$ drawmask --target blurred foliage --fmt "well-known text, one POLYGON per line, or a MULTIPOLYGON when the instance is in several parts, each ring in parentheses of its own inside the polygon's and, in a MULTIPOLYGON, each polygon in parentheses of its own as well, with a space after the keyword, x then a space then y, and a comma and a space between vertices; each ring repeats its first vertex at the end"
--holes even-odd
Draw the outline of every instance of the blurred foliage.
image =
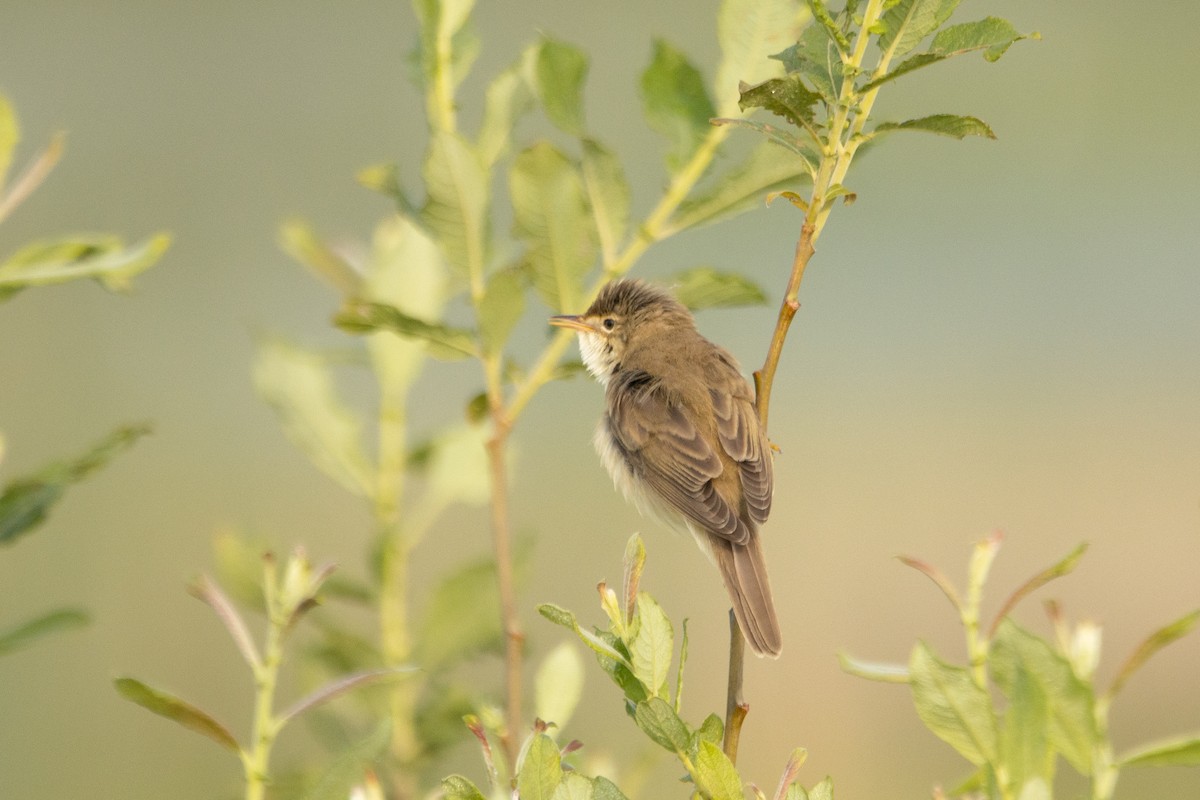
POLYGON ((1068 624, 1054 602, 1046 604, 1054 629, 1054 639, 1041 638, 1017 624, 1009 615, 1019 601, 1036 589, 1076 568, 1085 548, 1081 546, 1060 561, 1029 579, 1011 594, 987 629, 981 626, 980 609, 988 572, 1001 544, 998 535, 977 544, 970 563, 965 599, 941 571, 922 561, 905 557, 902 561, 930 578, 952 603, 966 634, 968 664, 959 666, 941 660, 925 642, 917 643, 906 666, 869 664, 843 656, 844 669, 867 679, 909 683, 918 715, 931 732, 951 745, 977 770, 951 794, 1013 800, 1052 798, 1057 761, 1060 757, 1091 783, 1093 800, 1112 798, 1121 769, 1127 766, 1176 765, 1200 766, 1200 734, 1135 748, 1115 757, 1109 731, 1109 707, 1130 676, 1155 652, 1189 632, 1200 619, 1198 609, 1149 635, 1127 660, 1107 689, 1097 687, 1096 674, 1100 656, 1101 629, 1093 623, 1068 624))
MULTIPOLYGON (((61 283, 85 277, 96 279, 106 290, 128 291, 132 278, 154 265, 169 246, 170 237, 162 233, 127 249, 118 237, 107 235, 73 235, 29 244, 0 261, 0 304, 29 287, 61 283)), ((77 458, 49 466, 35 473, 9 480, 0 491, 0 545, 9 545, 39 527, 70 485, 81 481, 150 430, 146 425, 121 427, 77 458)), ((0 93, 0 223, 7 219, 42 183, 63 155, 65 136, 58 134, 13 181, 8 174, 21 136, 16 114, 7 98, 0 93)), ((0 631, 0 656, 54 632, 81 627, 88 623, 88 615, 80 609, 59 609, 0 631)), ((0 465, 5 455, 4 439, 0 435, 0 465)))

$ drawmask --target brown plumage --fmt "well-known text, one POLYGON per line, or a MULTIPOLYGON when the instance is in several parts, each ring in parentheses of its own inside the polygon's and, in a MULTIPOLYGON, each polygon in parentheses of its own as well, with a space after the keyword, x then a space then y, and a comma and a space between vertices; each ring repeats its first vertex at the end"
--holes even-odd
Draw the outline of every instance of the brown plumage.
POLYGON ((753 650, 761 655, 779 656, 781 637, 758 532, 770 512, 773 481, 772 458, 768 441, 758 421, 752 391, 731 354, 700 336, 689 311, 668 293, 637 280, 619 280, 607 285, 584 315, 552 317, 552 324, 577 330, 585 365, 606 388, 606 409, 594 442, 616 486, 644 512, 690 531, 720 571, 738 622, 753 650))

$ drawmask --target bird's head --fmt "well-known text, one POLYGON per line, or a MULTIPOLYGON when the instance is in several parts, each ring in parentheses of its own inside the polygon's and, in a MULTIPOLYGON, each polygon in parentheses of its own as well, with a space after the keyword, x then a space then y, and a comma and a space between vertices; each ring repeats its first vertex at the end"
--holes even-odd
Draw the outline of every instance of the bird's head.
POLYGON ((621 279, 607 284, 584 314, 552 316, 549 321, 553 325, 574 330, 578 333, 581 353, 585 366, 602 384, 606 384, 629 350, 649 342, 660 341, 662 336, 669 336, 674 332, 694 329, 694 322, 689 311, 667 292, 636 279, 621 279))

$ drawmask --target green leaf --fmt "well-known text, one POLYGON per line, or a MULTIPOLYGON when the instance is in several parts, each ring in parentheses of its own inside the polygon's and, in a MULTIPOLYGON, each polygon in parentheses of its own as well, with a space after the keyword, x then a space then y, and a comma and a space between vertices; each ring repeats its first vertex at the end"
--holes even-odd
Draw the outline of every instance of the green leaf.
POLYGON ((582 173, 592 215, 596 228, 598 240, 606 265, 615 260, 617 251, 625 235, 630 220, 630 188, 619 160, 598 142, 592 139, 583 139, 582 144, 582 173))
POLYGON ((998 60, 1013 43, 1028 38, 1037 38, 1037 34, 1019 34, 1009 21, 994 17, 988 17, 982 20, 951 26, 944 29, 935 36, 928 51, 910 57, 893 68, 886 74, 863 85, 859 91, 869 91, 906 74, 934 63, 971 52, 983 51, 984 58, 991 63, 998 60))
POLYGON ((633 533, 627 541, 623 557, 622 604, 625 617, 624 621, 626 625, 632 623, 638 595, 641 578, 644 571, 646 559, 646 551, 643 540, 638 533, 633 533))
POLYGON ((532 275, 534 286, 545 303, 554 310, 570 312, 578 309, 581 299, 583 278, 594 264, 597 250, 594 229, 588 209, 579 172, 563 154, 547 142, 538 142, 517 156, 510 175, 510 189, 514 210, 516 234, 527 246, 526 261, 532 275))
POLYGON ((417 671, 417 667, 394 667, 389 668, 370 670, 344 676, 320 688, 298 701, 278 716, 278 721, 281 725, 314 708, 361 687, 395 680, 417 671))
POLYGON ((712 308, 728 308, 766 304, 766 296, 763 290, 751 280, 738 273, 722 272, 710 267, 697 267, 676 273, 665 280, 672 287, 677 299, 691 310, 695 311, 712 308))
POLYGON ((720 717, 716 713, 711 713, 704 720, 694 733, 695 741, 695 748, 698 749, 700 741, 706 741, 718 746, 721 745, 724 733, 724 725, 720 717))
POLYGON ((732 763, 718 745, 706 740, 701 741, 695 763, 694 781, 703 796, 712 800, 740 800, 744 797, 741 779, 732 763))
POLYGON ((718 115, 724 117, 738 116, 739 83, 757 84, 780 73, 779 65, 767 57, 796 42, 799 26, 806 14, 802 16, 795 3, 790 0, 723 0, 718 13, 718 39, 722 54, 716 74, 713 94, 718 115))
POLYGON ((568 134, 581 137, 584 132, 583 88, 588 69, 587 60, 582 51, 571 45, 546 37, 542 41, 536 55, 534 86, 547 116, 552 123, 568 134))
POLYGON ((788 188, 794 188, 809 179, 808 163, 783 152, 765 141, 755 149, 746 160, 723 174, 706 190, 681 204, 670 225, 673 231, 709 224, 737 215, 764 201, 768 193, 788 188))
POLYGON ((328 361, 316 352, 276 339, 267 339, 259 343, 254 368, 254 383, 259 394, 276 413, 288 438, 307 455, 318 468, 355 495, 368 497, 373 494, 375 482, 374 469, 363 447, 363 421, 339 398, 328 361))
POLYGON ((618 787, 605 777, 596 777, 593 781, 593 800, 629 800, 618 787))
POLYGON ((808 5, 814 19, 819 24, 807 26, 805 33, 812 29, 822 33, 825 37, 836 45, 842 53, 849 53, 852 47, 850 42, 841 28, 834 19, 823 0, 808 0, 808 5))
POLYGON ((517 777, 517 791, 521 800, 552 800, 563 776, 558 747, 550 737, 545 734, 536 734, 526 752, 517 777))
POLYGON ((488 559, 471 562, 459 567, 443 579, 434 590, 425 610, 419 629, 415 650, 415 659, 424 668, 432 671, 444 668, 482 651, 497 649, 504 642, 497 596, 497 581, 494 561, 488 559))
POLYGON ((90 619, 87 613, 78 609, 60 609, 42 615, 8 630, 0 631, 0 656, 13 652, 29 645, 42 637, 62 631, 81 628, 87 625, 90 619))
POLYGON ((661 697, 666 695, 666 683, 673 655, 674 641, 673 628, 664 611, 648 593, 642 592, 638 596, 632 627, 634 632, 628 644, 634 675, 644 684, 651 695, 661 697))
POLYGON ((709 121, 716 113, 698 70, 690 63, 685 55, 663 39, 655 38, 652 62, 642 75, 640 85, 644 112, 649 126, 668 140, 669 148, 666 158, 669 172, 678 172, 688 161, 711 129, 709 121))
POLYGON ((952 15, 960 0, 899 0, 880 19, 883 31, 878 38, 878 46, 884 52, 890 51, 893 57, 901 56, 911 51, 927 36, 939 28, 952 15))
POLYGON ((1000 745, 1008 783, 1013 787, 1021 787, 1030 779, 1051 777, 1050 771, 1054 763, 1054 752, 1050 750, 1048 740, 1049 718, 1046 695, 1034 677, 1026 671, 1017 669, 1012 676, 1006 694, 1008 704, 1003 720, 1000 745))
POLYGON ((218 743, 235 754, 240 752, 240 748, 236 740, 226 727, 202 710, 170 694, 153 688, 133 678, 117 678, 114 683, 117 690, 122 696, 154 713, 176 722, 184 727, 199 733, 218 743))
POLYGON ((1106 696, 1114 698, 1130 677, 1148 660, 1160 650, 1189 633, 1200 620, 1200 609, 1197 609, 1159 629, 1143 640, 1122 666, 1106 696))
POLYGON ((82 480, 105 465, 114 457, 151 430, 146 424, 119 428, 97 443, 88 451, 72 460, 54 464, 33 475, 17 479, 6 485, 0 496, 0 544, 10 544, 43 523, 52 505, 58 501, 67 487, 82 480))
POLYGON ((975 117, 946 114, 938 114, 916 119, 912 119, 899 123, 886 122, 877 125, 871 135, 873 137, 886 132, 910 130, 927 132, 955 138, 960 140, 968 136, 980 136, 992 139, 997 137, 987 124, 975 117))
POLYGON ((445 800, 487 800, 481 791, 468 779, 460 775, 451 775, 441 781, 441 790, 445 800))
POLYGON ((478 308, 478 314, 481 343, 485 352, 497 352, 502 350, 513 328, 519 320, 524 311, 525 291, 521 273, 514 269, 505 269, 494 274, 489 280, 478 308))
MULTIPOLYGON (((391 739, 392 730, 390 720, 385 717, 384 721, 377 725, 373 731, 341 752, 312 788, 304 794, 303 800, 343 800, 352 796, 351 789, 363 781, 364 773, 386 752, 391 739)), ((485 800, 481 796, 477 800, 485 800)))
POLYGON ((594 792, 592 780, 576 772, 572 771, 565 773, 562 780, 557 787, 553 796, 553 800, 594 800, 594 792))
POLYGON ((994 634, 1000 623, 1022 599, 1053 580, 1068 574, 1075 569, 1087 549, 1088 545, 1085 541, 1079 545, 1070 553, 1058 562, 1046 569, 1041 571, 1032 577, 1014 591, 1002 606, 991 627, 989 635, 994 634))
POLYGON ((14 152, 20 138, 19 127, 15 113, 8 99, 0 93, 0 191, 5 187, 14 152))
POLYGON ((473 337, 469 331, 429 322, 408 315, 391 305, 367 302, 350 302, 343 307, 334 318, 335 325, 354 334, 387 330, 404 337, 420 340, 428 343, 430 355, 447 360, 453 360, 477 355, 473 337))
POLYGON ((420 218, 439 243, 450 265, 462 277, 482 273, 486 264, 489 238, 488 195, 488 176, 479 153, 465 139, 454 133, 439 130, 433 137, 423 171, 428 196, 420 218))
POLYGON ((1200 766, 1200 734, 1158 742, 1139 747, 1118 759, 1118 766, 1200 766))
POLYGON ((444 67, 450 71, 445 80, 454 88, 465 78, 478 47, 477 42, 466 27, 475 0, 415 0, 413 4, 421 30, 420 44, 418 54, 427 86, 435 86, 439 81, 439 74, 444 67), (448 47, 451 58, 447 64, 438 58, 439 45, 448 47))
POLYGON ((529 83, 522 75, 519 64, 506 70, 493 79, 486 90, 484 114, 477 142, 477 149, 484 167, 489 168, 508 152, 511 143, 514 126, 519 119, 532 108, 534 99, 529 83))
POLYGON ((107 290, 118 292, 129 291, 134 277, 154 266, 170 244, 170 236, 162 232, 127 249, 117 236, 82 236, 52 241, 38 241, 24 247, 0 266, 0 300, 6 299, 24 288, 65 282, 82 278, 94 278, 107 290))
POLYGON ((669 703, 659 697, 652 697, 635 705, 634 720, 637 725, 652 740, 669 751, 679 754, 687 753, 691 737, 686 726, 669 703))
POLYGON ((545 657, 538 669, 535 680, 535 713, 538 718, 555 724, 561 730, 568 724, 582 695, 584 679, 583 664, 576 647, 568 642, 561 642, 545 657))
MULTIPOLYGON (((793 74, 778 78, 774 78, 753 86, 742 85, 739 106, 743 111, 752 108, 763 108, 805 130, 812 132, 816 124, 815 105, 822 98, 806 86, 799 75, 793 74)), ((813 139, 818 137, 813 133, 813 139)))
POLYGON ((618 654, 620 658, 614 659, 597 651, 597 662, 610 678, 622 691, 628 701, 626 708, 632 715, 632 707, 648 699, 651 695, 643 682, 634 676, 627 647, 618 636, 608 631, 595 630, 592 636, 618 654))
POLYGON ((608 641, 600 635, 584 630, 579 624, 573 612, 553 604, 545 603, 537 607, 538 612, 545 618, 554 623, 573 630, 585 644, 589 646, 601 659, 602 664, 610 664, 614 663, 628 670, 631 668, 627 657, 619 651, 608 641))
POLYGON ((907 683, 911 680, 907 666, 900 664, 874 663, 857 659, 843 652, 839 652, 837 656, 841 669, 846 673, 869 680, 893 683, 907 683))
POLYGON ((963 757, 977 765, 995 761, 997 752, 997 737, 996 724, 989 696, 986 691, 975 684, 966 669, 949 665, 939 660, 924 643, 918 643, 914 648, 909 666, 914 703, 919 716, 932 732, 955 748, 963 757))
POLYGON ((834 796, 832 777, 826 777, 808 793, 809 800, 833 800, 834 796))
POLYGON ((360 295, 363 282, 363 276, 343 258, 332 250, 320 239, 307 222, 300 220, 293 220, 282 225, 280 231, 280 246, 288 255, 307 268, 317 277, 331 286, 342 295, 350 297, 360 295))
POLYGON ((1091 687, 1075 675, 1067 658, 1053 649, 1049 644, 1007 619, 1001 623, 991 644, 989 661, 994 679, 1007 697, 1029 688, 1021 686, 1022 681, 1029 680, 1044 695, 1047 712, 1047 735, 1050 746, 1060 753, 1083 775, 1091 775, 1092 753, 1103 740, 1095 724, 1094 702, 1091 687))
POLYGON ((833 103, 840 95, 843 77, 843 68, 838 46, 827 34, 825 28, 819 25, 808 25, 796 43, 771 57, 782 62, 786 71, 803 76, 826 103, 833 103))

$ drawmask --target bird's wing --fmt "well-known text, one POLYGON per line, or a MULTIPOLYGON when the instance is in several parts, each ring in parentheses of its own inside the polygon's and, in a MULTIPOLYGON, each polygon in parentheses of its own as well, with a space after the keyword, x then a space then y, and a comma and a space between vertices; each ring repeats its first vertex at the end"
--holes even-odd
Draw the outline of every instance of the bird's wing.
POLYGON ((754 521, 760 524, 765 522, 770 512, 773 483, 773 464, 768 442, 762 431, 749 387, 731 359, 722 356, 717 362, 709 381, 711 398, 717 423, 718 438, 724 451, 738 463, 744 500, 749 514, 754 521))
POLYGON ((614 380, 609 387, 609 430, 634 473, 642 478, 665 503, 705 530, 740 544, 747 542, 751 533, 737 512, 715 489, 714 480, 722 474, 724 468, 720 457, 708 443, 683 410, 658 381, 645 372, 631 371, 614 380))

